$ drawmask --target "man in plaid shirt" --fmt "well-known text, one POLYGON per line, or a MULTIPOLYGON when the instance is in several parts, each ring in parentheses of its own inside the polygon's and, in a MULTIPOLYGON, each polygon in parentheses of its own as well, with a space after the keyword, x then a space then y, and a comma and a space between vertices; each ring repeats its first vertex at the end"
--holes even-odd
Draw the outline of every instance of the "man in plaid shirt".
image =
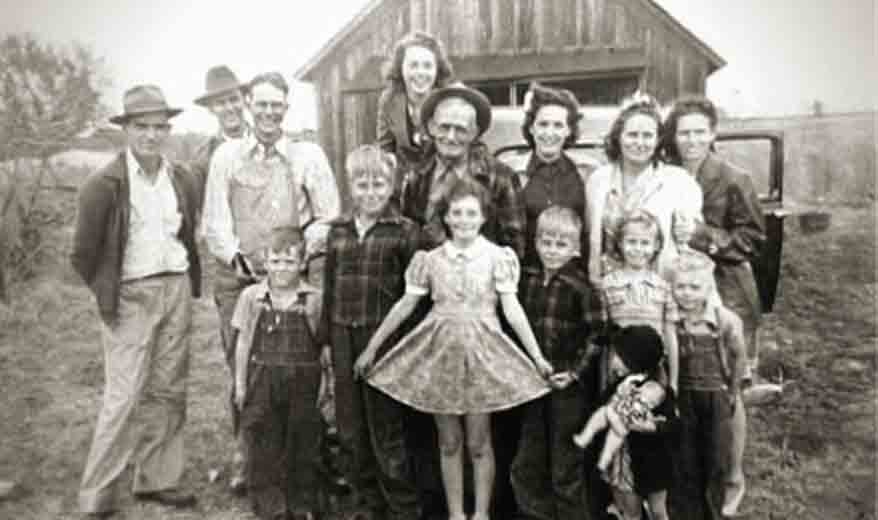
POLYGON ((521 438, 512 467, 511 478, 521 518, 545 520, 563 520, 587 516, 586 475, 584 453, 573 444, 572 437, 586 421, 597 402, 597 379, 592 369, 598 348, 588 340, 601 330, 601 306, 598 292, 589 285, 579 257, 582 221, 572 209, 550 205, 538 218, 535 239, 541 267, 524 267, 519 288, 519 296, 543 353, 556 370, 551 380, 556 390, 547 396, 525 405, 521 438))
POLYGON ((350 478, 356 490, 356 509, 365 513, 382 513, 384 508, 388 519, 415 519, 419 517, 418 496, 409 467, 410 457, 406 448, 403 424, 405 408, 385 394, 353 378, 353 365, 386 315, 405 291, 404 273, 419 243, 420 228, 412 221, 400 215, 395 206, 389 203, 393 191, 396 162, 393 156, 372 145, 365 145, 352 152, 346 164, 354 209, 352 213, 340 217, 331 222, 327 240, 322 321, 318 333, 324 361, 333 361, 335 374, 336 417, 340 440, 353 456, 350 478))

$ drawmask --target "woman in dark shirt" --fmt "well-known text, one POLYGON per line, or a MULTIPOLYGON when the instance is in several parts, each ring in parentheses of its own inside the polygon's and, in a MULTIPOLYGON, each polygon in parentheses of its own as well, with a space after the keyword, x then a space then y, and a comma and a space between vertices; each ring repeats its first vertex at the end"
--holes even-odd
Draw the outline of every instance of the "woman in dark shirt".
MULTIPOLYGON (((521 263, 525 266, 540 266, 534 243, 537 218, 542 211, 553 204, 569 208, 585 219, 585 182, 573 161, 563 150, 576 143, 579 133, 578 123, 580 119, 579 104, 573 94, 565 89, 554 89, 534 84, 528 94, 530 100, 522 127, 522 134, 532 150, 522 181, 521 198, 527 217, 525 257, 521 263)), ((587 260, 587 241, 583 235, 581 242, 583 263, 587 260)))

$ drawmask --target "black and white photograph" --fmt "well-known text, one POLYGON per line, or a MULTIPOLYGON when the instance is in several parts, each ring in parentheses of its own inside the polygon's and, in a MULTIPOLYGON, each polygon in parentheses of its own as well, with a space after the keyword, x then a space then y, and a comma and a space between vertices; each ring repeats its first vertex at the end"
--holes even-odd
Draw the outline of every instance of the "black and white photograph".
POLYGON ((876 220, 878 185, 878 4, 873 0, 357 0, 216 2, 4 0, 0 9, 0 449, 0 518, 28 520, 875 520, 878 516, 878 280, 876 220))

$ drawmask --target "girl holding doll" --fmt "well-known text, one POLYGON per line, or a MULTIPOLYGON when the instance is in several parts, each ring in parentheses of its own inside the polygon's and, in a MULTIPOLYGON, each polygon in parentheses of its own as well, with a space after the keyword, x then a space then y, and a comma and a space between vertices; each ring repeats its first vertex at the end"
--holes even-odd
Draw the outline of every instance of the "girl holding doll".
POLYGON ((439 435, 440 465, 450 520, 464 520, 463 495, 463 439, 474 470, 475 509, 472 520, 487 520, 495 475, 494 456, 491 441, 490 415, 538 398, 550 391, 549 381, 553 368, 541 353, 516 294, 519 275, 519 263, 513 250, 493 244, 481 235, 480 229, 490 211, 489 195, 479 183, 464 178, 456 183, 438 211, 451 239, 431 251, 416 253, 406 273, 406 293, 390 311, 357 361, 355 371, 371 385, 403 403, 434 416, 439 435), (375 363, 374 358, 377 350, 414 310, 419 300, 429 292, 433 301, 432 309, 422 322, 375 363), (498 299, 505 316, 526 350, 526 355, 501 329, 496 307, 498 299))

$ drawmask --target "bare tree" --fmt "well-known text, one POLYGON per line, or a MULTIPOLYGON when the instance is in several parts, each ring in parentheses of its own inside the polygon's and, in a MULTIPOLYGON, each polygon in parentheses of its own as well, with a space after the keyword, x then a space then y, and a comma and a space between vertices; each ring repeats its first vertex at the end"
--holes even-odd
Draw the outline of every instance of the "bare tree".
POLYGON ((34 226, 37 215, 38 199, 46 173, 51 169, 49 156, 69 147, 74 140, 103 114, 99 89, 105 81, 101 74, 101 63, 88 48, 81 45, 57 46, 40 42, 31 34, 8 35, 0 41, 0 184, 0 279, 0 298, 6 299, 7 277, 17 266, 25 264, 37 254, 40 244, 34 226))

